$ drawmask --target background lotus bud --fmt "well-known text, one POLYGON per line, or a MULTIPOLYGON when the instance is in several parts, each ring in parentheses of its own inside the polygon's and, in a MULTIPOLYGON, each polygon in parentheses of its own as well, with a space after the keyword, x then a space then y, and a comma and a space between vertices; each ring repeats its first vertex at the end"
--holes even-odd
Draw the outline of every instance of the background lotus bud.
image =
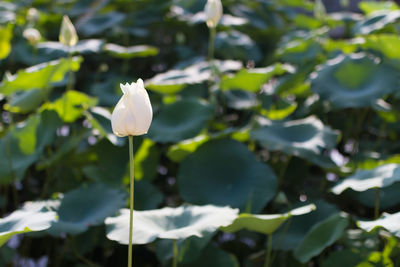
POLYGON ((137 83, 131 82, 133 83, 119 84, 124 94, 117 104, 112 114, 111 123, 114 134, 120 137, 140 135, 146 134, 150 126, 152 119, 152 108, 148 94, 144 87, 142 79, 138 79, 137 83))
POLYGON ((28 28, 23 31, 23 37, 27 39, 30 43, 31 44, 33 45, 40 41, 41 37, 41 35, 39 31, 37 29, 33 28, 28 28))
POLYGON ((27 20, 31 22, 35 22, 38 21, 40 15, 39 11, 35 8, 29 8, 27 12, 27 20))
POLYGON ((78 41, 78 37, 75 28, 72 23, 68 17, 64 15, 62 22, 60 31, 59 38, 60 43, 61 43, 68 46, 74 46, 78 41))
POLYGON ((216 27, 218 23, 222 16, 223 12, 223 8, 220 0, 208 0, 205 6, 205 10, 204 10, 206 17, 206 22, 208 27, 211 28, 216 27))

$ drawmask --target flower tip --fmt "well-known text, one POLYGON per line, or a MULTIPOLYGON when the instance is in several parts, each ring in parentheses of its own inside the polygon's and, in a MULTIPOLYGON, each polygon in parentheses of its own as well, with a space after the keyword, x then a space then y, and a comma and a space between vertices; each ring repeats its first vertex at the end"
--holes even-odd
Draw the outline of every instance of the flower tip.
POLYGON ((137 81, 137 86, 140 88, 144 88, 144 83, 142 79, 140 77, 137 81))

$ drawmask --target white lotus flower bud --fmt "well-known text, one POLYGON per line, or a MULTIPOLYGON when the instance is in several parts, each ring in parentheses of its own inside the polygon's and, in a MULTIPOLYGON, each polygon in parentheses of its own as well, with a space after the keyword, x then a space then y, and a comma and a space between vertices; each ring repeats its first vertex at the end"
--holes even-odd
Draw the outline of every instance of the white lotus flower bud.
POLYGON ((23 32, 23 37, 27 39, 32 45, 36 44, 41 39, 41 35, 39 31, 37 29, 33 28, 26 28, 23 32))
POLYGON ((69 16, 64 15, 61 26, 60 30, 59 39, 60 43, 71 47, 72 46, 76 45, 76 44, 78 41, 78 37, 74 26, 68 17, 69 16))
POLYGON ((223 9, 222 4, 220 0, 208 0, 205 6, 205 10, 204 10, 206 17, 206 21, 207 25, 209 28, 213 28, 217 26, 218 23, 221 18, 223 13, 223 9))
POLYGON ((26 14, 26 19, 31 22, 34 22, 38 20, 40 15, 39 11, 36 8, 32 7, 30 8, 29 8, 27 13, 26 14))
POLYGON ((38 20, 40 15, 39 11, 35 8, 32 8, 32 7, 28 9, 27 14, 27 20, 33 22, 37 21, 38 20))
POLYGON ((112 127, 114 134, 120 137, 141 135, 146 134, 152 121, 152 108, 148 94, 144 87, 143 80, 138 78, 137 83, 131 82, 133 83, 119 84, 124 94, 117 104, 112 114, 111 121, 112 127))

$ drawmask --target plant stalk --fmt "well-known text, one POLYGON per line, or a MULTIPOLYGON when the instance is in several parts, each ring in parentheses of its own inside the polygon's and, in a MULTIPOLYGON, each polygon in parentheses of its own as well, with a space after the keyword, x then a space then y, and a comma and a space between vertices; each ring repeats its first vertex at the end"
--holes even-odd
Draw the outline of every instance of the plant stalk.
POLYGON ((375 197, 376 195, 375 202, 375 207, 374 218, 377 219, 379 218, 380 200, 380 195, 379 188, 374 189, 376 190, 376 194, 375 197))
POLYGON ((132 267, 132 240, 133 220, 134 199, 134 167, 133 146, 133 136, 129 136, 129 154, 130 174, 130 216, 129 233, 129 237, 128 258, 128 267, 132 267))
POLYGON ((214 59, 214 44, 216 32, 216 27, 212 27, 208 30, 210 31, 209 43, 208 58, 210 62, 214 59))
POLYGON ((177 240, 174 239, 173 242, 173 260, 172 267, 177 267, 178 255, 178 249, 177 240))
POLYGON ((272 262, 271 261, 271 257, 272 241, 272 234, 269 234, 268 236, 267 253, 265 261, 264 267, 268 267, 270 266, 272 262))

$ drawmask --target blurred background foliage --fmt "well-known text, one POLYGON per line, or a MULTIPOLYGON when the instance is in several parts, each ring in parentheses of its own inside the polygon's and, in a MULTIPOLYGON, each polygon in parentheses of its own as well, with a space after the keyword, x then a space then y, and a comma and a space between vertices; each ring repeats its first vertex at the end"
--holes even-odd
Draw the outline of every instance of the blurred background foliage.
POLYGON ((400 166, 399 144, 400 94, 399 88, 400 50, 400 7, 393 1, 250 0, 223 0, 224 15, 217 28, 215 43, 215 61, 207 61, 209 33, 204 20, 204 0, 93 0, 42 0, 4 1, 0 2, 0 204, 0 266, 122 266, 126 264, 126 213, 129 177, 127 139, 114 137, 111 130, 110 113, 122 94, 118 84, 143 79, 150 95, 154 112, 154 119, 148 135, 134 138, 135 154, 135 207, 138 223, 134 225, 134 266, 170 266, 173 255, 172 240, 178 240, 178 266, 399 266, 400 166), (68 15, 76 27, 79 38, 78 44, 70 48, 59 43, 58 38, 62 15, 68 15))

